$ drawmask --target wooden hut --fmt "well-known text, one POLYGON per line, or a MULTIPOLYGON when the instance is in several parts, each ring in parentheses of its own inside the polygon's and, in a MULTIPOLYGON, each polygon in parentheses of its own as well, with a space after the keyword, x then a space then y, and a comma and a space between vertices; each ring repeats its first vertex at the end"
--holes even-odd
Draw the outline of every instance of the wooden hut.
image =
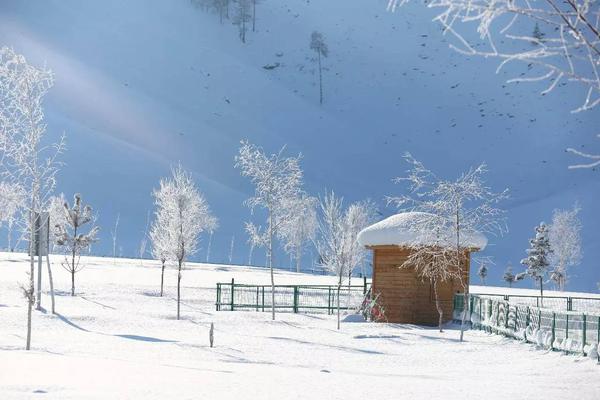
MULTIPOLYGON (((359 243, 372 251, 373 274, 372 279, 372 293, 379 294, 379 301, 384 308, 387 322, 419 324, 424 325, 437 325, 438 319, 433 288, 430 282, 419 278, 411 266, 400 268, 407 259, 416 246, 431 245, 427 242, 431 236, 419 229, 430 229, 426 221, 431 221, 432 214, 413 212, 394 215, 363 230, 358 237, 359 243)), ((470 253, 484 249, 487 243, 486 237, 477 232, 462 232, 461 247, 465 249, 464 265, 462 267, 463 278, 468 286, 470 269, 470 253)), ((452 319, 454 294, 463 292, 462 284, 457 280, 438 283, 438 294, 442 305, 445 322, 452 319)))

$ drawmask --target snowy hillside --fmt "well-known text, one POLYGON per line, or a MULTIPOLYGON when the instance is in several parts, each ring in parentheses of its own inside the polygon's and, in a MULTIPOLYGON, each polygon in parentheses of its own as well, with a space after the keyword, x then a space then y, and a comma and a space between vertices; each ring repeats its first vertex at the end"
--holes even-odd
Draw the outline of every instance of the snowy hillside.
MULTIPOLYGON (((505 85, 506 75, 494 75, 495 64, 480 59, 470 60, 448 49, 448 43, 432 20, 433 13, 415 1, 393 14, 385 11, 386 1, 337 0, 319 1, 291 0, 263 0, 257 8, 257 32, 249 32, 247 43, 242 45, 230 20, 221 25, 218 16, 193 6, 189 0, 157 1, 62 1, 28 2, 5 0, 0 3, 0 45, 10 45, 36 63, 45 63, 55 71, 56 84, 46 103, 49 131, 55 137, 65 130, 69 144, 58 189, 68 195, 80 191, 98 211, 103 240, 93 250, 99 254, 111 254, 109 234, 118 212, 121 216, 121 254, 136 255, 148 212, 152 207, 150 191, 177 160, 193 171, 222 225, 214 238, 214 262, 225 262, 232 236, 236 237, 233 262, 242 263, 248 258, 242 223, 252 217, 242 204, 252 189, 232 166, 240 139, 247 138, 273 152, 286 143, 290 153, 302 152, 309 192, 316 195, 333 188, 349 200, 371 198, 379 203, 383 217, 396 211, 386 207, 383 198, 400 190, 390 180, 405 171, 399 156, 408 150, 434 170, 453 177, 469 166, 486 160, 490 167, 490 185, 499 190, 509 186, 512 199, 508 202, 510 235, 494 239, 485 253, 495 256, 499 269, 491 271, 489 279, 499 285, 501 270, 508 261, 518 265, 535 224, 550 219, 553 208, 567 208, 577 199, 583 208, 585 257, 581 269, 574 271, 571 284, 576 290, 595 291, 597 275, 591 272, 600 254, 594 223, 600 219, 596 202, 600 189, 597 171, 569 171, 566 167, 574 159, 563 151, 567 146, 594 146, 598 113, 568 114, 581 99, 581 87, 566 86, 543 98, 536 85, 505 85), (319 107, 316 68, 308 44, 311 31, 320 30, 328 40, 331 55, 324 61, 325 104, 319 107)), ((197 259, 205 259, 205 245, 197 259)))
MULTIPOLYGON (((214 312, 215 282, 235 279, 241 282, 258 283, 267 281, 267 270, 207 265, 192 265, 183 275, 183 320, 175 321, 175 271, 167 270, 165 298, 157 297, 160 270, 156 264, 138 260, 84 259, 87 268, 77 275, 78 297, 67 296, 69 275, 55 266, 58 314, 34 313, 33 351, 23 352, 26 307, 17 284, 26 279, 27 262, 24 255, 0 253, 0 357, 3 367, 0 373, 0 398, 8 400, 33 398, 70 399, 142 398, 147 400, 173 398, 205 398, 239 399, 248 397, 268 399, 326 398, 335 399, 393 398, 428 399, 434 398, 455 399, 476 398, 497 399, 538 397, 550 400, 569 398, 575 393, 580 400, 592 400, 600 397, 600 389, 597 384, 598 368, 591 360, 537 350, 530 346, 478 331, 468 331, 465 344, 457 342, 458 332, 451 327, 441 334, 432 329, 406 325, 343 322, 341 331, 335 330, 335 316, 279 313, 277 321, 271 321, 267 312, 214 312), (210 322, 215 323, 215 348, 207 345, 210 322)), ((330 283, 333 278, 279 272, 276 277, 278 283, 330 283)), ((42 304, 48 305, 49 299, 45 293, 42 304)))

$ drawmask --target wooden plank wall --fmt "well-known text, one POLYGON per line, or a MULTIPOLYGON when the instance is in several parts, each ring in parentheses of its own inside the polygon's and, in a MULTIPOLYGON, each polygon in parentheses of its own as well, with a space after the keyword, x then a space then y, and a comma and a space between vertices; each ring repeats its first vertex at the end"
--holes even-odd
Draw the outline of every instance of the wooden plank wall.
MULTIPOLYGON (((405 261, 410 253, 410 249, 393 246, 378 246, 373 248, 373 293, 380 293, 380 300, 385 309, 386 317, 389 322, 402 323, 409 323, 423 325, 437 325, 438 315, 435 305, 435 299, 432 286, 428 281, 423 282, 411 268, 399 268, 405 261)), ((462 285, 457 281, 452 282, 444 282, 439 285, 438 290, 444 314, 444 321, 452 320, 453 302, 453 297, 455 293, 463 292, 462 285)), ((466 256, 466 264, 464 268, 464 279, 468 282, 470 263, 470 257, 467 251, 466 256)))

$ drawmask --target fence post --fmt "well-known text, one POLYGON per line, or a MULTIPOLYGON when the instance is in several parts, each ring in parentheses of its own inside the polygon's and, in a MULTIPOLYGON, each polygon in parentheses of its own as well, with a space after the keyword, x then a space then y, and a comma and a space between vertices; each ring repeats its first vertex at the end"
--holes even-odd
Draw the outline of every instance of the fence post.
POLYGON ((552 350, 554 349, 555 335, 556 314, 554 311, 552 314, 552 335, 550 349, 552 350))
POLYGON ((331 286, 329 286, 328 289, 328 315, 332 314, 331 313, 331 286))
POLYGON ((216 311, 219 311, 220 309, 220 297, 221 287, 220 283, 217 283, 216 303, 216 311))
POLYGON ((234 278, 232 278, 231 283, 231 311, 234 311, 234 278))
POLYGON ((256 310, 258 313, 259 309, 259 286, 257 286, 256 289, 256 310))
POLYGON ((582 317, 582 323, 583 321, 582 327, 583 331, 582 332, 582 354, 585 355, 585 349, 587 337, 586 339, 587 329, 587 327, 586 314, 583 314, 582 317))
POLYGON ((293 308, 293 312, 296 313, 298 312, 298 286, 294 286, 293 308))
POLYGON ((262 289, 262 310, 264 313, 265 309, 265 287, 263 284, 262 289))
POLYGON ((510 308, 510 304, 507 302, 505 306, 506 306, 505 315, 505 329, 509 328, 508 327, 508 321, 510 308))
POLYGON ((565 338, 568 339, 569 327, 569 315, 567 312, 566 317, 566 333, 565 338))
POLYGON ((366 295, 367 291, 367 279, 365 275, 363 278, 363 295, 366 295))
POLYGON ((470 303, 469 310, 470 314, 469 315, 469 320, 471 324, 471 326, 473 326, 472 319, 474 303, 474 298, 471 294, 467 295, 469 296, 470 303))

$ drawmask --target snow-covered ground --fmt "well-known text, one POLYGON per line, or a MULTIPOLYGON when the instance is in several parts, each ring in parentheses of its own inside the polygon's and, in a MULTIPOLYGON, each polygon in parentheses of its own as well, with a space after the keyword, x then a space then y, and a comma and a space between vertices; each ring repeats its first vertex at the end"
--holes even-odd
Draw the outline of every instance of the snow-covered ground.
MULTIPOLYGON (((335 330, 335 316, 280 313, 276 321, 271 321, 268 313, 214 311, 215 283, 235 280, 250 283, 268 283, 268 270, 256 268, 225 267, 214 265, 192 265, 183 273, 183 320, 175 320, 175 271, 168 269, 166 277, 167 289, 165 298, 156 297, 161 272, 155 262, 86 258, 87 268, 77 275, 77 297, 70 298, 68 274, 55 264, 58 315, 36 312, 34 316, 33 351, 24 352, 26 307, 18 285, 26 281, 27 264, 25 255, 0 254, 0 399, 42 398, 47 399, 288 399, 292 398, 337 399, 469 399, 516 399, 527 398, 592 400, 600 398, 600 367, 588 359, 537 350, 532 346, 478 331, 468 331, 465 344, 458 342, 458 332, 451 326, 442 334, 433 329, 397 324, 343 323, 341 331, 335 330), (215 348, 207 345, 210 322, 215 324, 215 348)), ((277 272, 277 283, 333 283, 333 277, 277 272)), ((49 306, 49 297, 43 296, 43 305, 49 306)))

